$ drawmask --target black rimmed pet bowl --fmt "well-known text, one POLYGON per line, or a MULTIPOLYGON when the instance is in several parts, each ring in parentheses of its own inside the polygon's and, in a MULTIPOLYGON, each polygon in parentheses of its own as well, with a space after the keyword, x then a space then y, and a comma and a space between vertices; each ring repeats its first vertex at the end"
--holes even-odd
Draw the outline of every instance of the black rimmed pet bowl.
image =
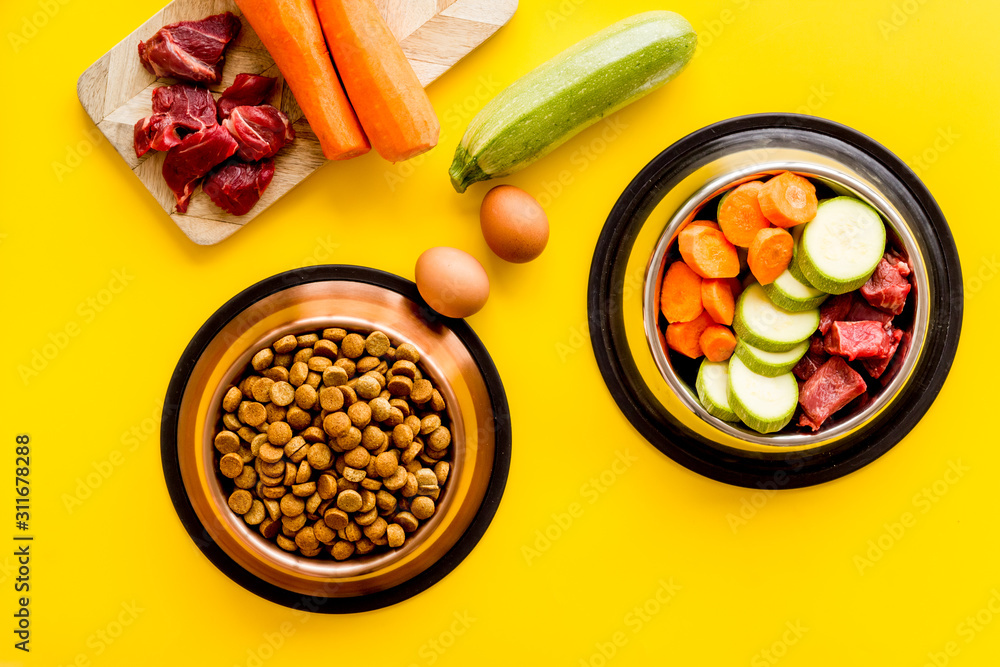
POLYGON ((901 160, 877 142, 846 126, 814 117, 789 114, 759 114, 722 121, 692 133, 660 153, 630 183, 613 208, 599 237, 590 272, 588 307, 591 338, 599 368, 617 404, 633 425, 648 441, 679 464, 713 479, 738 486, 794 488, 822 483, 858 470, 896 445, 928 410, 947 376, 957 349, 963 310, 962 278, 957 250, 945 218, 925 186, 901 160), (830 195, 845 194, 861 198, 879 211, 887 227, 888 246, 907 255, 913 268, 911 292, 902 325, 907 335, 901 365, 886 384, 870 391, 869 401, 846 408, 815 434, 791 429, 765 435, 714 418, 700 406, 687 368, 667 354, 657 324, 657 296, 670 246, 679 230, 732 185, 787 170, 806 175, 830 195))

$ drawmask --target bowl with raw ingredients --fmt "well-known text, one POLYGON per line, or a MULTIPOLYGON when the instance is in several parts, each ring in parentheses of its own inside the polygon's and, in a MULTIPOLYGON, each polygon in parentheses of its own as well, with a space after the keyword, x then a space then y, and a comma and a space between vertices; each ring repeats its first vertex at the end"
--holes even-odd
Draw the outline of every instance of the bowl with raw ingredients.
POLYGON ((162 460, 169 492, 185 528, 208 558, 228 576, 252 592, 279 603, 329 613, 356 612, 390 605, 420 592, 450 572, 475 546, 493 517, 506 481, 510 450, 509 414, 502 384, 487 351, 466 323, 436 315, 421 299, 413 283, 376 270, 349 266, 315 266, 275 275, 241 292, 210 317, 183 353, 168 389, 162 429, 162 460))
POLYGON ((735 485, 788 488, 820 483, 859 469, 895 445, 926 412, 946 377, 957 347, 963 306, 960 266, 949 228, 934 200, 915 174, 887 149, 850 128, 817 118, 785 114, 765 114, 727 120, 689 135, 660 154, 630 184, 610 214, 595 252, 590 288, 591 332, 599 367, 618 404, 640 432, 667 455, 694 471, 735 485))

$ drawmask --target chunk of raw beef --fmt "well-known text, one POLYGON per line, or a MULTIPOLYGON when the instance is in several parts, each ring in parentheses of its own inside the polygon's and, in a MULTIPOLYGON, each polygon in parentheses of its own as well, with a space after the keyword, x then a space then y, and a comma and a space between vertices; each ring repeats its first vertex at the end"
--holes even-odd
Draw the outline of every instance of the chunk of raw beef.
POLYGON ((233 157, 210 171, 203 183, 203 190, 217 206, 234 215, 240 216, 249 212, 258 201, 274 175, 274 161, 268 158, 260 162, 250 163, 241 162, 233 157))
POLYGON ((232 110, 239 106, 253 106, 262 104, 269 99, 273 92, 277 79, 273 77, 266 77, 252 74, 242 73, 237 75, 232 85, 223 92, 217 101, 218 118, 221 122, 228 118, 232 110))
POLYGON ((177 212, 182 213, 186 212, 190 198, 201 179, 216 165, 233 155, 237 149, 237 143, 228 132, 219 124, 189 135, 167 153, 162 170, 163 177, 177 199, 177 212))
POLYGON ((818 329, 821 334, 825 335, 828 331, 833 322, 845 320, 850 309, 852 300, 852 295, 848 293, 846 294, 834 295, 829 298, 821 305, 820 312, 820 321, 818 329))
POLYGON ((886 327, 890 326, 893 319, 893 315, 870 305, 867 301, 856 294, 854 294, 850 309, 845 319, 847 321, 877 321, 881 323, 886 327))
POLYGON ((862 376, 849 366, 845 360, 838 356, 832 356, 800 387, 799 402, 803 410, 805 419, 800 419, 800 425, 808 425, 814 430, 818 429, 826 419, 866 391, 867 387, 862 376))
POLYGON ((182 132, 191 133, 216 125, 216 102, 208 89, 184 84, 157 87, 152 94, 152 104, 153 114, 138 121, 134 128, 134 148, 138 158, 150 150, 166 151, 181 142, 183 137, 182 132))
POLYGON ((905 305, 906 299, 911 287, 905 276, 909 274, 909 269, 908 265, 892 255, 886 254, 880 261, 871 277, 860 289, 862 295, 868 303, 875 307, 896 315, 901 313, 905 305))
POLYGON ((228 44, 240 32, 241 22, 233 13, 226 12, 197 21, 183 21, 164 26, 145 42, 139 41, 138 52, 143 68, 158 77, 168 77, 205 84, 216 84, 221 82, 224 53, 228 44))
POLYGON ((261 105, 259 106, 240 106, 233 109, 223 124, 239 144, 238 157, 244 161, 251 162, 274 156, 282 147, 294 140, 295 133, 286 115, 271 105, 261 105))
POLYGON ((874 321, 850 322, 838 322, 833 323, 824 339, 824 347, 827 354, 843 356, 852 361, 858 358, 883 358, 888 355, 893 343, 893 337, 880 322, 874 321))
POLYGON ((877 379, 881 377, 891 362, 896 352, 903 335, 902 330, 896 329, 891 330, 891 343, 887 354, 882 358, 876 358, 864 359, 861 363, 864 368, 871 378, 877 379))

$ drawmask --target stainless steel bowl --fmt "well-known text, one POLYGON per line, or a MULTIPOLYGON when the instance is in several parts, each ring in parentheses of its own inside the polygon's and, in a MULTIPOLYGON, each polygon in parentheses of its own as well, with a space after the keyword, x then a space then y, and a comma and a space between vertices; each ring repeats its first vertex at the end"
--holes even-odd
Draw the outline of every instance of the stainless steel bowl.
POLYGON ((591 339, 597 363, 608 387, 623 413, 649 442, 682 465, 708 477, 736 485, 792 488, 828 481, 863 467, 900 441, 930 407, 948 373, 957 348, 963 309, 961 272, 957 252, 948 225, 930 193, 911 170, 886 148, 851 128, 818 118, 791 114, 761 114, 730 119, 696 131, 664 150, 633 178, 613 208, 599 237, 591 267, 588 301, 591 339), (867 406, 831 419, 818 433, 791 432, 763 435, 709 416, 667 353, 657 322, 658 288, 674 238, 702 206, 733 184, 786 170, 804 173, 835 193, 850 194, 870 202, 887 221, 889 243, 905 251, 913 265, 912 319, 905 325, 911 337, 903 366, 867 406))
POLYGON ((161 446, 164 469, 172 499, 184 524, 207 556, 232 578, 254 592, 283 604, 294 605, 309 597, 317 611, 340 612, 369 609, 390 604, 421 591, 445 575, 471 550, 492 518, 504 486, 509 462, 510 435, 508 410, 501 382, 487 353, 466 323, 439 317, 421 302, 412 283, 391 275, 360 267, 318 266, 273 276, 237 296, 210 318, 183 354, 168 391, 161 446), (434 516, 418 528, 399 549, 353 558, 342 562, 287 553, 263 537, 228 508, 226 494, 216 469, 213 440, 219 422, 222 395, 244 370, 255 352, 282 336, 335 326, 364 331, 381 330, 396 344, 409 341, 421 351, 421 364, 445 397, 452 434, 452 470, 434 516))
POLYGON ((695 188, 693 193, 668 220, 648 264, 643 293, 643 307, 645 334, 656 364, 667 383, 684 405, 715 429, 739 442, 768 447, 819 447, 835 442, 872 419, 896 397, 915 366, 926 336, 929 313, 927 295, 928 285, 923 249, 910 230, 904 215, 891 204, 872 183, 850 165, 827 158, 812 151, 779 147, 768 147, 728 153, 687 178, 696 182, 677 184, 680 189, 695 188), (825 184, 838 195, 851 195, 868 203, 881 213, 887 224, 887 246, 903 250, 912 265, 912 289, 908 299, 915 305, 913 320, 906 329, 910 345, 899 352, 905 360, 888 385, 880 389, 874 399, 861 409, 832 418, 817 434, 784 432, 760 434, 740 424, 731 424, 709 414, 701 404, 692 386, 679 377, 664 346, 658 321, 660 288, 666 268, 668 251, 675 243, 677 234, 694 219, 705 204, 723 192, 741 183, 767 177, 784 171, 793 171, 825 184), (698 187, 697 181, 711 172, 713 177, 698 187))

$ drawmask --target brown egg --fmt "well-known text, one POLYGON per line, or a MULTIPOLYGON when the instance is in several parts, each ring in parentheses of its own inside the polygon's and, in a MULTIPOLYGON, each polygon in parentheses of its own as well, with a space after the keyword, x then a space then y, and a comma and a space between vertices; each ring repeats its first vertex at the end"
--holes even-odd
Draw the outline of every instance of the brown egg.
POLYGON ((485 304, 488 298, 490 289, 489 280, 484 268, 473 256, 459 249, 448 247, 434 247, 423 252, 417 260, 415 268, 415 279, 419 292, 431 308, 445 316, 455 318, 467 317, 479 311, 485 304))
POLYGON ((526 192, 516 187, 508 185, 502 185, 492 188, 483 199, 480 213, 482 233, 488 245, 500 258, 513 263, 523 263, 533 260, 541 254, 547 243, 549 236, 549 224, 545 212, 536 200, 526 192))

